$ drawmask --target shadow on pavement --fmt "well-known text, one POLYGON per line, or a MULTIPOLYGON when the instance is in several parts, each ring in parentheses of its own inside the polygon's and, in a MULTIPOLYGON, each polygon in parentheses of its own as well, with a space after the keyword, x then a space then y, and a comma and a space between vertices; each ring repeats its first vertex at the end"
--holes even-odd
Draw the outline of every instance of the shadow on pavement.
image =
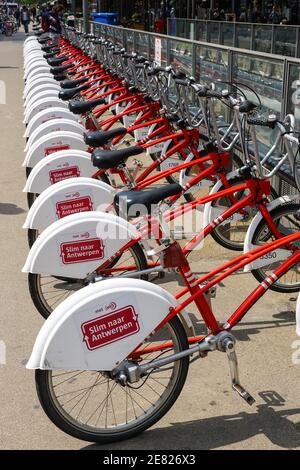
POLYGON ((87 450, 113 450, 124 449, 128 450, 147 449, 161 450, 172 449, 214 449, 243 441, 260 434, 266 437, 272 444, 287 449, 300 447, 300 408, 279 410, 273 408, 283 406, 284 400, 277 392, 271 391, 259 392, 260 397, 267 403, 256 406, 256 413, 241 412, 236 414, 226 415, 179 423, 171 423, 167 428, 149 430, 133 439, 105 446, 93 444, 83 448, 87 450), (295 424, 288 420, 289 416, 299 415, 299 421, 295 424))
POLYGON ((14 204, 10 203, 0 203, 0 214, 5 215, 15 215, 26 212, 25 211, 25 210, 21 208, 14 204))

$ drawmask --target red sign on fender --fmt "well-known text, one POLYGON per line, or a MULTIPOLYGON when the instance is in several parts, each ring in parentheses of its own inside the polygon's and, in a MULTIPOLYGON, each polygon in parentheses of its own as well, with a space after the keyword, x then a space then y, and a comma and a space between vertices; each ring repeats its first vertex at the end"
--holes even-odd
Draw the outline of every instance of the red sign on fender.
POLYGON ((49 172, 49 177, 52 184, 54 184, 65 179, 75 177, 79 177, 80 175, 80 171, 78 167, 74 166, 75 167, 71 167, 55 170, 53 170, 49 172))
POLYGON ((76 213, 87 211, 91 211, 93 210, 93 206, 90 196, 85 196, 87 197, 81 197, 73 200, 57 202, 56 206, 56 210, 58 218, 60 219, 69 215, 76 213))
POLYGON ((90 239, 88 240, 79 241, 73 242, 65 242, 60 245, 60 255, 63 263, 66 264, 76 263, 89 261, 94 260, 99 260, 103 259, 104 255, 104 248, 103 243, 101 239, 90 239))
POLYGON ((55 152, 62 150, 66 150, 70 149, 70 146, 68 145, 59 145, 61 146, 56 146, 45 148, 44 153, 45 156, 47 156, 55 152))
POLYGON ((83 335, 83 340, 89 350, 94 350, 102 347, 108 344, 112 343, 136 333, 140 330, 140 328, 136 314, 133 306, 129 305, 106 315, 95 318, 82 324, 81 328, 83 335))

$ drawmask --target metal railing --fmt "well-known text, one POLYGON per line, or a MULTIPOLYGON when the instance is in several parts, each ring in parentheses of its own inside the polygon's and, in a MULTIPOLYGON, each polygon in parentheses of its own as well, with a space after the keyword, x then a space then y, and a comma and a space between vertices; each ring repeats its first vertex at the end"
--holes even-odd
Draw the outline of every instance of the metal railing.
MULTIPOLYGON (((121 47, 125 47, 127 51, 135 51, 155 61, 164 66, 169 64, 181 69, 190 76, 194 76, 198 83, 206 83, 215 82, 217 89, 225 89, 229 83, 234 82, 254 88, 261 102, 262 114, 274 113, 283 119, 286 114, 291 113, 295 115, 297 128, 300 132, 300 59, 268 54, 208 43, 183 39, 120 27, 91 22, 91 29, 93 33, 113 42, 121 47)), ((258 128, 257 133, 262 153, 273 138, 271 130, 264 128, 258 128)), ((287 164, 282 168, 280 184, 286 183, 294 185, 291 167, 287 164)), ((220 104, 218 113, 228 119, 230 110, 220 104)), ((257 103, 257 97, 246 88, 247 97, 257 103)))
POLYGON ((168 35, 199 41, 203 41, 227 46, 251 50, 259 52, 277 54, 292 57, 300 57, 300 26, 255 23, 216 21, 168 18, 167 23, 167 27, 168 35))

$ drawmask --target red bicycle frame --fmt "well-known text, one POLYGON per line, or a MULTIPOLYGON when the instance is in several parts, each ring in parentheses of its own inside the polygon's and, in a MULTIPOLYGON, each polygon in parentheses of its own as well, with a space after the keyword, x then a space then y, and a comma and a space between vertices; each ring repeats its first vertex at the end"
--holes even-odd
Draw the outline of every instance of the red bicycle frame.
MULTIPOLYGON (((239 201, 236 201, 232 206, 225 210, 223 214, 219 216, 193 237, 182 249, 184 256, 188 254, 207 236, 214 230, 214 228, 228 219, 234 214, 242 211, 247 207, 256 206, 260 212, 262 206, 265 208, 267 200, 264 195, 270 193, 270 182, 265 180, 260 180, 252 178, 241 184, 204 197, 197 200, 174 209, 163 214, 165 221, 168 222, 173 220, 183 214, 194 209, 198 206, 220 198, 231 196, 236 192, 249 190, 249 194, 239 201)), ((105 275, 110 275, 116 272, 124 270, 124 267, 110 268, 109 265, 118 257, 127 250, 152 234, 155 234, 154 239, 159 246, 162 237, 160 227, 156 219, 149 218, 146 224, 139 228, 139 235, 135 238, 131 240, 117 252, 107 261, 97 268, 97 273, 105 273, 105 275)), ((270 228, 275 231, 275 225, 270 216, 269 217, 270 228)), ((126 266, 126 271, 135 271, 137 266, 126 266)), ((158 267, 160 263, 148 263, 148 268, 154 267, 158 267)))
MULTIPOLYGON (((176 296, 177 300, 188 294, 188 298, 173 308, 163 321, 156 327, 155 332, 159 330, 174 317, 179 314, 194 301, 202 318, 208 330, 208 335, 189 337, 188 339, 189 345, 203 341, 209 335, 215 335, 222 331, 230 331, 236 324, 240 322, 253 305, 264 295, 270 286, 295 265, 300 262, 300 250, 298 249, 259 284, 235 310, 223 325, 218 322, 207 299, 206 295, 210 289, 220 283, 226 278, 250 263, 274 250, 284 246, 289 245, 300 239, 300 232, 266 244, 240 256, 211 271, 197 280, 192 272, 189 264, 179 246, 176 242, 172 249, 172 258, 175 250, 178 254, 177 258, 181 261, 172 267, 177 268, 186 286, 176 296)), ((142 356, 152 352, 159 351, 170 348, 173 342, 167 342, 162 345, 144 348, 142 349, 137 348, 129 357, 136 360, 142 356)), ((168 252, 171 248, 166 248, 165 258, 168 258, 168 252)))

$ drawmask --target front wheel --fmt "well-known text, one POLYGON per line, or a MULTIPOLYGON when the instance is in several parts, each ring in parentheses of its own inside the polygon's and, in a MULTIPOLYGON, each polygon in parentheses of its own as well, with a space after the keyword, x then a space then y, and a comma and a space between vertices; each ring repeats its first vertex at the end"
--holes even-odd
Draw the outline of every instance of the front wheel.
MULTIPOLYGON (((52 422, 63 431, 76 438, 91 442, 106 443, 120 441, 134 436, 144 431, 158 421, 167 413, 178 397, 184 385, 187 376, 190 358, 186 357, 153 371, 135 383, 122 385, 115 380, 110 372, 96 371, 62 371, 36 370, 36 386, 39 399, 44 411, 52 422)), ((142 355, 138 361, 140 365, 188 349, 187 338, 183 327, 178 318, 175 317, 149 339, 139 346, 139 351, 149 348, 153 351, 142 355), (161 349, 166 342, 171 342, 167 349, 161 349)))
MULTIPOLYGON (((222 246, 227 249, 235 251, 242 251, 243 249, 245 237, 250 224, 257 213, 257 209, 255 206, 251 206, 237 212, 231 217, 227 219, 222 223, 215 227, 211 234, 215 241, 222 246)), ((233 203, 229 197, 225 197, 223 196, 212 201, 211 206, 214 219, 218 216, 223 214, 228 208, 232 207, 233 203)), ((236 203, 250 194, 250 190, 245 190, 232 193, 236 203)), ((241 177, 237 176, 229 180, 230 188, 241 184, 246 181, 241 177)), ((271 200, 276 199, 277 195, 271 186, 271 192, 269 198, 271 200)), ((218 191, 219 192, 227 188, 223 184, 218 191)))
MULTIPOLYGON (((293 234, 300 231, 300 223, 298 213, 300 209, 300 204, 288 204, 276 208, 270 212, 272 219, 275 224, 278 231, 284 236, 293 234)), ((300 291, 300 264, 297 264, 273 284, 269 287, 272 290, 283 293, 290 293, 300 291)), ((265 219, 263 219, 257 227, 253 235, 251 242, 254 245, 261 246, 277 239, 269 228, 265 219)), ((252 273, 257 280, 261 282, 277 268, 283 261, 276 261, 276 251, 268 253, 268 263, 265 265, 252 270, 252 273)), ((300 248, 299 240, 293 243, 293 245, 298 247, 299 250, 300 248)), ((286 249, 283 245, 281 249, 286 249)))

